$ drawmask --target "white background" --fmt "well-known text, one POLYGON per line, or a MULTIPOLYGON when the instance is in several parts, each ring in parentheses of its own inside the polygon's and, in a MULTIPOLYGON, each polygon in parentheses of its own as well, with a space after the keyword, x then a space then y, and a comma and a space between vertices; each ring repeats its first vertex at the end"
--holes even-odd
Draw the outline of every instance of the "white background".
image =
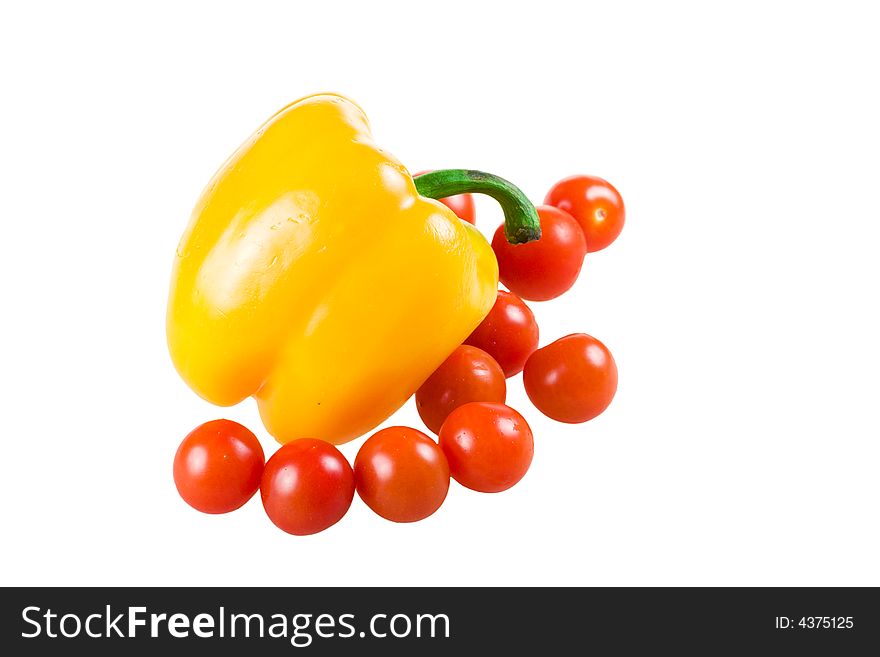
MULTIPOLYGON (((722 10, 707 3, 447 2, 147 3, 28 3, 0 14, 0 237, 2 430, 0 580, 4 584, 516 585, 880 585, 878 446, 880 147, 877 20, 868 3, 740 2, 722 10), (378 141, 412 169, 471 166, 507 176, 539 202, 553 181, 577 171, 604 176, 620 188, 627 205, 627 228, 612 248, 590 256, 572 293, 535 307, 544 343, 581 330, 606 341, 620 365, 619 395, 604 416, 580 427, 555 424, 527 404, 519 376, 509 382, 511 404, 523 410, 537 435, 535 464, 520 485, 501 495, 476 494, 454 484, 443 509, 422 523, 400 526, 381 520, 357 499, 341 524, 304 539, 282 534, 264 516, 258 497, 229 516, 202 516, 179 500, 171 476, 172 457, 182 436, 202 421, 225 415, 257 430, 268 453, 274 450, 251 401, 222 410, 201 401, 179 380, 166 353, 164 314, 172 258, 194 202, 215 169, 264 119, 291 100, 325 89, 348 94, 366 109, 378 141)), ((480 201, 478 224, 489 234, 501 219, 495 206, 480 201)), ((392 421, 420 426, 411 402, 392 421)), ((352 460, 361 440, 342 450, 352 460)))

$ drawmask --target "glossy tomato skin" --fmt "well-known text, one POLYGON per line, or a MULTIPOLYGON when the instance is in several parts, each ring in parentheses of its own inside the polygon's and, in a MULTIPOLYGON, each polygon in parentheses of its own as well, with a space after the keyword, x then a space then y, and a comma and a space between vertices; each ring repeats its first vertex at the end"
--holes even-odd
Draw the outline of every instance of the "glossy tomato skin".
MULTIPOLYGON (((437 200, 453 211, 460 219, 475 226, 476 216, 476 212, 475 203, 472 194, 460 194, 450 197, 442 198, 437 200)), ((430 171, 421 171, 413 175, 414 177, 431 172, 430 171)))
POLYGON ((460 407, 450 414, 440 431, 439 444, 447 458, 452 477, 466 487, 481 492, 499 492, 507 489, 519 482, 526 473, 533 459, 534 445, 531 429, 523 417, 515 410, 501 403, 475 402, 460 407))
POLYGON ((446 497, 450 482, 449 467, 445 456, 437 444, 425 434, 413 428, 397 426, 381 430, 370 437, 361 447, 355 460, 354 471, 357 491, 364 502, 377 514, 391 521, 402 523, 419 521, 433 514, 442 504, 446 497))
POLYGON ((299 439, 281 446, 266 464, 260 487, 263 505, 267 514, 274 524, 287 533, 298 535, 308 535, 323 531, 340 520, 348 510, 352 502, 355 489, 353 471, 346 459, 336 447, 324 441, 315 439, 299 439))
POLYGON ((541 239, 523 244, 510 244, 505 237, 503 225, 497 229, 492 241, 492 246, 499 264, 499 276, 502 283, 512 292, 524 299, 542 301, 556 298, 571 288, 580 273, 587 247, 583 232, 576 221, 568 213, 551 206, 544 205, 537 208, 542 230, 541 239))
POLYGON ((495 303, 487 316, 465 341, 465 344, 479 348, 488 353, 499 364, 507 378, 514 376, 522 370, 526 360, 537 347, 539 340, 539 329, 533 313, 521 299, 511 292, 500 290, 495 303))
POLYGON ((568 423, 582 423, 594 418, 603 412, 611 402, 616 392, 618 383, 618 370, 612 354, 602 342, 588 335, 580 333, 564 337, 534 352, 527 361, 523 373, 524 387, 530 399, 539 410, 552 419, 568 423))
POLYGON ((495 360, 487 353, 479 348, 468 345, 461 345, 444 361, 416 392, 416 405, 420 416, 429 430, 438 434, 446 417, 456 408, 466 403, 476 401, 487 401, 504 402, 506 398, 506 385, 504 372, 495 360))
POLYGON ((585 235, 588 252, 594 252, 606 248, 620 235, 625 222, 625 209, 622 197, 614 187, 604 179, 592 176, 577 175, 562 180, 554 185, 545 198, 545 204, 557 207, 569 213, 577 220, 585 235))
POLYGON ((460 219, 475 226, 476 216, 475 202, 471 194, 462 194, 439 199, 438 200, 454 212, 460 219))
POLYGON ((173 466, 174 481, 180 495, 192 507, 205 513, 218 514, 230 512, 240 507, 250 499, 259 487, 265 459, 263 450, 256 436, 241 424, 229 420, 222 419, 203 423, 184 438, 175 455, 173 466))

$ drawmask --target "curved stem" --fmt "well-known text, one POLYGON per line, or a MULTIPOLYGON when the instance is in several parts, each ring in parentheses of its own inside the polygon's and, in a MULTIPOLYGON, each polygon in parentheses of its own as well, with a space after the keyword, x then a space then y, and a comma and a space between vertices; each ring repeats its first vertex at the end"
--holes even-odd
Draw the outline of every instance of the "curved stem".
POLYGON ((511 244, 521 244, 539 239, 541 235, 540 221, 536 209, 521 190, 508 181, 495 175, 479 171, 462 169, 447 169, 434 171, 415 177, 416 189, 421 196, 438 199, 465 193, 481 193, 491 196, 499 203, 504 213, 504 230, 506 238, 511 244))

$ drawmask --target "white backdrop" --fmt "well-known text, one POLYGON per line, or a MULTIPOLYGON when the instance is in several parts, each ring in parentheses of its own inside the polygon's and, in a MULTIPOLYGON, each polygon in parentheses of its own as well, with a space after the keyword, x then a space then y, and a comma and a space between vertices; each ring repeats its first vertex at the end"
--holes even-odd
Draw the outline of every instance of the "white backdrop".
MULTIPOLYGON (((880 102, 876 77, 880 48, 869 3, 744 2, 723 10, 704 3, 569 2, 486 3, 446 1, 429 5, 409 2, 213 3, 34 3, 0 10, 0 128, 2 447, 0 581, 4 584, 278 584, 880 585, 878 370, 880 102), (365 107, 377 140, 411 169, 474 166, 517 182, 537 202, 556 179, 579 172, 604 176, 620 189, 628 208, 622 237, 606 251, 589 255, 574 291, 554 301, 534 305, 544 343, 578 330, 605 340, 620 365, 619 395, 604 416, 578 427, 553 423, 528 404, 518 376, 510 381, 510 403, 525 413, 536 434, 536 459, 526 479, 507 493, 483 496, 454 484, 442 510, 424 522, 400 526, 382 520, 357 499, 345 520, 322 534, 298 539, 274 528, 255 498, 236 514, 209 518, 179 500, 171 476, 171 460, 182 435, 205 420, 228 416, 257 430, 268 453, 275 449, 250 402, 220 410, 198 399, 177 377, 165 348, 164 313, 171 262, 194 201, 216 168, 267 116, 300 96, 323 90, 343 92, 365 107)), ((480 200, 478 226, 490 235, 501 218, 498 209, 480 200)), ((391 422, 420 426, 411 401, 391 422)), ((342 449, 351 460, 362 440, 342 449)))

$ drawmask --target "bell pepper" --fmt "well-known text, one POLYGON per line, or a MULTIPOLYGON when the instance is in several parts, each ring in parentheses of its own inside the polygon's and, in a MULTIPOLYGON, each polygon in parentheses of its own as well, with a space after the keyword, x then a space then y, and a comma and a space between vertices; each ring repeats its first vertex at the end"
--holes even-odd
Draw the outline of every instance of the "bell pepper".
POLYGON ((491 246, 477 230, 434 199, 468 192, 487 193, 501 202, 510 241, 523 242, 539 238, 540 226, 534 207, 516 187, 493 175, 467 170, 435 171, 414 180, 400 162, 374 144, 364 111, 345 97, 323 93, 293 102, 269 119, 221 167, 199 198, 175 256, 167 315, 167 338, 172 360, 185 382, 204 399, 223 407, 254 396, 267 431, 281 442, 312 436, 339 444, 362 435, 390 416, 476 327, 492 307, 497 292, 498 268, 491 246))

